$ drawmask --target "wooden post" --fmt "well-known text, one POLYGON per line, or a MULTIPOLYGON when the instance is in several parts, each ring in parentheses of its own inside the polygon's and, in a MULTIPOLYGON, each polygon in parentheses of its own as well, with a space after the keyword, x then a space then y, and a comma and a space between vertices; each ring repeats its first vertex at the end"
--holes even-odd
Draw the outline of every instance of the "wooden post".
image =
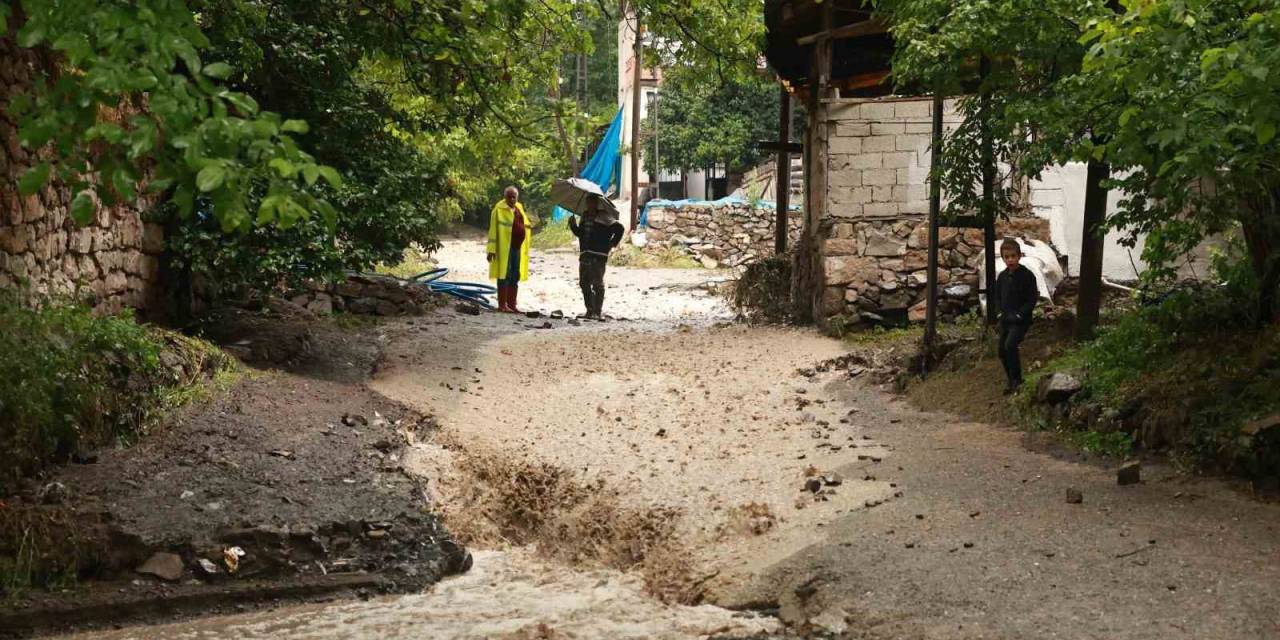
POLYGON ((632 110, 631 145, 631 175, 630 230, 634 231, 638 225, 639 219, 639 189, 638 185, 640 153, 640 124, 642 51, 641 32, 641 23, 638 8, 635 8, 635 27, 632 110))
POLYGON ((985 84, 990 71, 990 60, 984 56, 980 59, 980 76, 983 84, 980 97, 981 138, 982 188, 981 214, 985 247, 984 260, 985 279, 987 296, 987 323, 995 323, 997 311, 991 303, 990 292, 993 288, 996 268, 994 246, 996 241, 995 222, 996 215, 993 191, 996 171, 992 138, 988 121, 990 110, 990 93, 985 84))
MULTIPOLYGON (((813 46, 809 78, 806 138, 803 151, 805 160, 805 213, 803 230, 796 248, 792 278, 792 300, 796 319, 800 321, 814 321, 823 325, 822 303, 825 286, 822 250, 822 224, 826 216, 827 203, 828 169, 827 161, 829 124, 823 99, 829 85, 832 61, 831 39, 821 38, 813 46)), ((825 2, 823 6, 823 31, 829 31, 834 20, 833 2, 825 2)))
POLYGON ((929 207, 928 262, 927 280, 926 325, 924 337, 924 360, 921 372, 927 372, 932 368, 936 336, 938 288, 937 274, 939 242, 939 219, 941 194, 940 163, 939 159, 942 140, 944 103, 941 91, 935 89, 932 106, 932 128, 929 207))
POLYGON ((790 143, 791 99, 786 87, 780 83, 780 104, 779 137, 780 148, 777 154, 777 164, 775 179, 776 224, 775 235, 775 253, 779 255, 785 253, 788 239, 790 192, 790 155, 785 146, 790 143))
POLYGON ((1074 334, 1077 340, 1088 340, 1094 336, 1100 313, 1102 290, 1102 271, 1105 242, 1102 225, 1105 221, 1108 191, 1102 184, 1110 175, 1109 164, 1090 159, 1087 165, 1079 287, 1074 334))

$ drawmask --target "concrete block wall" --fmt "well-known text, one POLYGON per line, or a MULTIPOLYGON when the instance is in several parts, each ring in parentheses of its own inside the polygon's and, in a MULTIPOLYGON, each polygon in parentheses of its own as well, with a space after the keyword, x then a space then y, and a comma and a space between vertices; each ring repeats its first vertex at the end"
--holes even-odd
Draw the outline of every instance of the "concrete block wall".
MULTIPOLYGON (((827 157, 827 234, 822 246, 824 281, 822 312, 826 317, 905 314, 912 320, 923 320, 927 277, 928 197, 931 156, 932 100, 927 98, 886 98, 882 99, 846 99, 829 102, 826 109, 831 127, 827 157)), ((939 279, 943 318, 954 316, 977 304, 977 282, 982 263, 983 240, 981 230, 943 229, 940 234, 939 279)), ((997 225, 997 233, 1049 240, 1049 221, 1029 215, 997 225)), ((944 102, 944 128, 954 129, 961 121, 953 100, 944 102)))
POLYGON ((72 194, 66 186, 53 180, 34 196, 20 196, 16 184, 28 169, 41 161, 41 154, 28 151, 19 144, 15 120, 5 109, 11 97, 45 73, 34 56, 16 47, 11 37, 0 36, 0 290, 26 285, 36 294, 80 297, 102 312, 115 312, 127 307, 145 309, 154 299, 159 270, 158 257, 164 247, 161 227, 143 223, 140 211, 145 204, 99 207, 97 217, 87 226, 77 226, 68 213, 72 194))

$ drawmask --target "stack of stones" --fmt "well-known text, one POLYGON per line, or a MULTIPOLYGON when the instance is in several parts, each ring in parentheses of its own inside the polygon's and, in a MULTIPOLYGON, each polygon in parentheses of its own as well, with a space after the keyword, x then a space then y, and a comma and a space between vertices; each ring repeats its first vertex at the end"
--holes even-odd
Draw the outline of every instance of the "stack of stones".
MULTIPOLYGON (((666 206, 650 206, 648 210, 648 250, 671 247, 683 250, 707 268, 736 267, 749 264, 774 253, 775 208, 771 206, 758 206, 745 202, 702 203, 666 206)), ((788 234, 792 244, 798 236, 804 223, 800 211, 792 210, 788 217, 788 234)))
MULTIPOLYGON (((928 223, 919 219, 864 221, 845 238, 830 238, 824 242, 826 285, 824 310, 828 316, 843 315, 870 321, 880 321, 887 315, 905 315, 911 321, 922 321, 925 315, 928 256, 928 223)), ((978 275, 983 265, 983 235, 981 230, 942 228, 939 233, 938 279, 940 300, 939 311, 944 320, 952 319, 978 304, 978 275)), ((1015 218, 997 225, 997 237, 1010 236, 1039 239, 1049 237, 1048 220, 1028 216, 1015 218)))
POLYGON ((309 290, 297 293, 289 298, 291 303, 317 315, 329 315, 336 311, 365 315, 393 316, 421 314, 443 303, 443 296, 431 293, 424 287, 408 284, 396 278, 371 275, 350 275, 346 281, 331 285, 317 285, 309 290))
MULTIPOLYGON (((18 192, 17 181, 45 158, 20 146, 15 119, 5 108, 11 98, 30 84, 35 75, 42 72, 33 52, 16 49, 11 39, 0 39, 0 290, 25 286, 38 295, 76 297, 104 312, 114 312, 126 307, 145 309, 152 301, 158 284, 159 256, 163 248, 163 228, 143 222, 140 214, 149 204, 145 202, 109 207, 97 203, 95 218, 88 225, 79 226, 69 217, 69 204, 74 194, 62 183, 53 179, 37 193, 25 197, 18 192)), ((107 114, 107 117, 124 117, 124 114, 107 114)))

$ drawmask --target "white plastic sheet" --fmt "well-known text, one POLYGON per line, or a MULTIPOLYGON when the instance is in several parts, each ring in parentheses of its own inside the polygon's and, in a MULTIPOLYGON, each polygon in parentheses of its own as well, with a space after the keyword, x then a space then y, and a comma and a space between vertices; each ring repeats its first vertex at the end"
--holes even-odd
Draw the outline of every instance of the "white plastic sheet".
MULTIPOLYGON (((1051 301, 1056 288, 1066 277, 1060 265, 1056 251, 1049 245, 1041 241, 1015 238, 1021 248, 1023 256, 1019 263, 1030 270, 1035 277, 1040 298, 1051 301)), ((996 277, 1005 269, 1005 264, 999 256, 999 245, 1003 238, 990 248, 997 256, 995 263, 996 277)), ((979 275, 979 284, 981 289, 986 290, 986 274, 984 268, 979 275)), ((979 299, 985 313, 987 298, 984 293, 979 299)), ((985 254, 980 257, 985 265, 985 254)))

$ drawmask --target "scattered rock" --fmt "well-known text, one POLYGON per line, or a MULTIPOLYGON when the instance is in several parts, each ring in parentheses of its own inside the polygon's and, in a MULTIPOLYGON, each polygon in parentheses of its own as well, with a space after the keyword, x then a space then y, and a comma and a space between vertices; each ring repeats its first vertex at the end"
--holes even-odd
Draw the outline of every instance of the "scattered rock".
POLYGON ((823 483, 827 486, 839 486, 843 483, 843 479, 841 475, 833 472, 822 477, 823 483))
POLYGON ((480 315, 482 311, 480 306, 473 303, 465 302, 460 302, 455 307, 456 311, 465 315, 478 316, 480 315))
POLYGON ((533 310, 525 313, 525 317, 533 319, 542 318, 543 314, 539 311, 533 310))
POLYGON ((197 558, 197 566, 202 574, 207 577, 215 576, 221 573, 221 569, 213 562, 205 558, 197 558))
POLYGON ((1139 461, 1134 460, 1126 462, 1117 470, 1117 481, 1118 485, 1123 486, 1138 484, 1140 481, 1141 465, 1139 461))
POLYGON ((184 569, 182 558, 174 553, 158 552, 153 555, 136 570, 139 574, 150 575, 170 582, 179 580, 182 576, 184 569))
POLYGON ((1083 494, 1079 489, 1073 488, 1067 488, 1065 494, 1065 499, 1068 504, 1081 504, 1083 501, 1083 494))
POLYGON ((1036 388, 1036 400, 1044 404, 1059 404, 1068 400, 1082 389, 1082 383, 1077 379, 1069 374, 1058 372, 1041 378, 1036 388))
POLYGON ((563 319, 565 316, 564 312, 560 310, 555 310, 551 312, 549 317, 553 319, 563 319))
POLYGON ((554 328, 554 325, 550 322, 545 322, 537 327, 539 329, 550 329, 554 328))
POLYGON ((295 457, 293 452, 288 450, 280 449, 276 449, 268 452, 269 455, 288 459, 292 459, 295 457))
POLYGON ((356 414, 344 414, 341 420, 342 424, 349 427, 364 426, 368 426, 368 421, 366 417, 356 414))
POLYGON ((66 486, 60 482, 52 482, 43 486, 39 491, 37 496, 42 504, 51 505, 61 504, 67 499, 69 492, 66 486))
POLYGON ((823 481, 820 478, 812 477, 805 480, 803 490, 813 493, 820 491, 823 485, 823 481))

